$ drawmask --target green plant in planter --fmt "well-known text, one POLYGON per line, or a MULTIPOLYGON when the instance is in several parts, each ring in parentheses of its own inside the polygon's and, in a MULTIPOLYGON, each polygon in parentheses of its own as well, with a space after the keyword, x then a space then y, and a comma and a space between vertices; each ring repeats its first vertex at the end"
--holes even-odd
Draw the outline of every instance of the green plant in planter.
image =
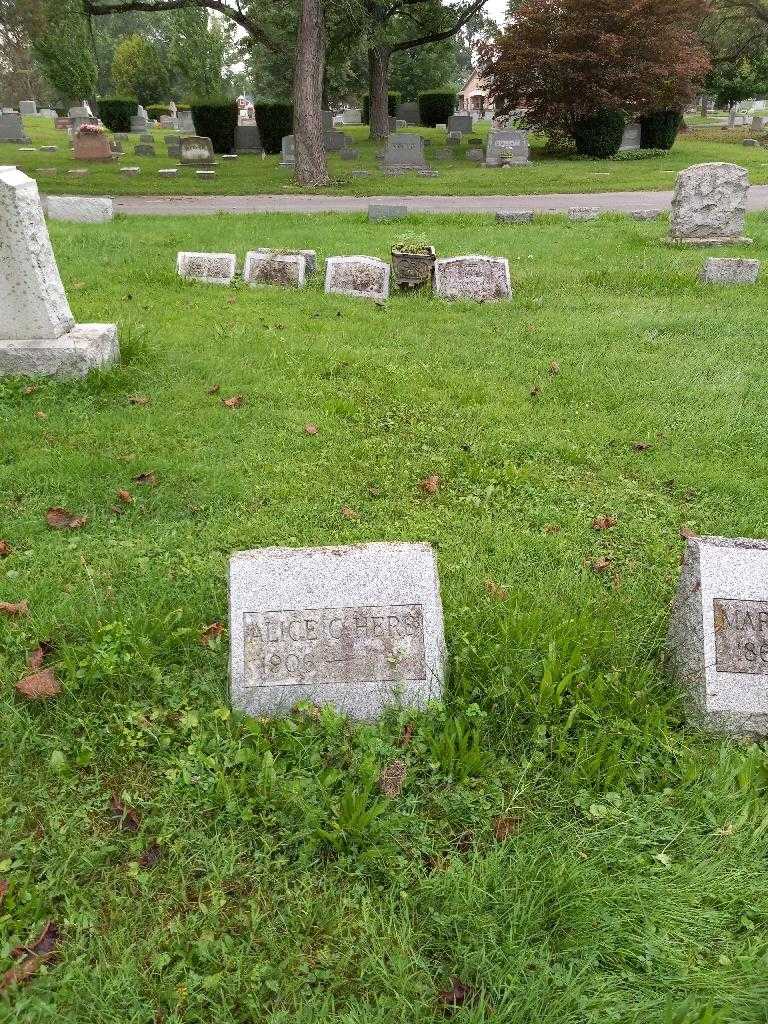
POLYGON ((408 233, 400 236, 395 242, 392 247, 396 252, 418 255, 425 255, 430 253, 432 249, 430 242, 425 236, 419 236, 412 233, 408 233))

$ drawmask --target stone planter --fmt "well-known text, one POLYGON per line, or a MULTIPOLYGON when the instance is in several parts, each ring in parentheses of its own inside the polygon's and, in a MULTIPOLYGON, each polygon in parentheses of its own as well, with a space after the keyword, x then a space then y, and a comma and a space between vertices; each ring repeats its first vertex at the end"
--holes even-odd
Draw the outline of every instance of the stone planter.
POLYGON ((413 289, 421 287, 431 282, 435 260, 435 249, 430 246, 428 252, 415 253, 399 251, 395 246, 391 251, 391 261, 393 282, 396 287, 413 289))

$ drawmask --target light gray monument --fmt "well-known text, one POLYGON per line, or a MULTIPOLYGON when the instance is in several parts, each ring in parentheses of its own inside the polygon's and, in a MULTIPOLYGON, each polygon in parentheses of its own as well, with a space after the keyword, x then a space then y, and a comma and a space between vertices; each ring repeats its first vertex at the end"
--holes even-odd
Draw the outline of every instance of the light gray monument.
POLYGON ((0 375, 84 376, 93 368, 106 366, 120 358, 115 324, 76 324, 66 297, 50 242, 36 182, 14 167, 0 167, 0 375))
POLYGON ((302 254, 290 254, 253 250, 246 254, 243 272, 243 280, 253 287, 263 285, 271 285, 304 288, 306 276, 306 260, 302 254))
POLYGON ((510 299, 512 295, 509 267, 507 258, 476 255, 437 259, 434 266, 434 293, 439 298, 450 300, 462 299, 483 302, 510 299))
POLYGON ((460 132, 463 134, 470 134, 473 130, 473 120, 471 115, 466 115, 456 114, 448 117, 446 124, 448 132, 460 132))
POLYGON ((761 266, 760 261, 755 259, 710 257, 706 261, 700 276, 701 283, 712 284, 756 284, 761 266))
POLYGON ((396 110, 396 115, 397 119, 403 120, 409 125, 417 126, 421 124, 419 105, 417 102, 404 102, 399 104, 396 110))
POLYGON ((357 720, 376 720, 388 706, 417 707, 441 698, 446 669, 443 619, 435 557, 430 545, 415 543, 369 543, 357 545, 299 549, 270 548, 234 553, 230 565, 230 692, 233 706, 255 716, 286 715, 298 701, 331 706, 357 720))
POLYGON ((280 166, 291 169, 295 167, 295 140, 293 135, 289 135, 282 138, 281 147, 281 155, 280 166))
POLYGON ((316 250, 302 249, 284 249, 276 250, 272 248, 264 247, 257 247, 254 252, 259 253, 272 254, 279 253, 285 255, 300 256, 304 258, 305 264, 305 272, 306 276, 310 276, 315 273, 317 265, 317 255, 316 250))
POLYGON ((624 132, 621 145, 619 151, 628 151, 639 150, 641 147, 641 135, 642 127, 639 122, 633 122, 626 126, 624 132))
POLYGON ((493 129, 489 132, 486 153, 486 166, 492 167, 525 165, 529 163, 530 149, 527 133, 516 130, 499 130, 493 129))
POLYGON ((577 222, 593 221, 599 219, 601 212, 599 208, 593 207, 570 207, 567 212, 567 216, 570 221, 577 222))
POLYGON ((512 223, 516 224, 531 223, 534 219, 535 210, 531 209, 520 209, 518 210, 500 211, 496 213, 496 221, 499 223, 512 223))
POLYGON ((383 169, 428 169, 424 153, 424 140, 418 134, 402 132, 390 134, 387 139, 386 147, 383 156, 383 169))
POLYGON ((386 203, 370 203, 367 211, 369 221, 377 222, 382 221, 407 218, 408 212, 407 204, 386 203))
POLYGON ((182 166, 197 166, 210 167, 216 163, 212 144, 210 138, 195 136, 181 137, 179 145, 180 151, 179 159, 182 166))
POLYGON ((326 259, 325 293, 336 294, 382 301, 388 299, 389 291, 390 265, 375 257, 363 256, 333 256, 326 259))
POLYGON ((0 142, 14 142, 26 144, 30 141, 24 130, 23 123, 21 117, 17 112, 0 114, 0 142))
POLYGON ((348 108, 342 112, 342 123, 345 125, 361 125, 361 110, 358 108, 348 108))
POLYGON ((668 662, 675 677, 688 696, 692 716, 707 727, 738 735, 768 735, 768 541, 699 536, 688 541, 679 585, 671 616, 668 645, 668 662))
POLYGON ((19 103, 19 112, 21 116, 37 116, 37 108, 36 101, 32 100, 21 100, 19 103))
POLYGON ((104 223, 114 220, 113 199, 104 197, 96 197, 90 198, 75 196, 48 196, 43 204, 45 213, 49 220, 57 220, 81 223, 104 223))
POLYGON ((342 132, 333 130, 328 130, 324 132, 324 146, 327 152, 338 152, 345 148, 350 138, 342 132))
POLYGON ((748 171, 744 168, 734 164, 717 162, 694 165, 678 174, 673 197, 668 241, 679 244, 704 245, 751 243, 744 235, 746 201, 749 188, 748 171))
POLYGON ((226 285, 233 281, 236 270, 236 258, 234 254, 228 253, 202 252, 177 252, 177 274, 185 280, 192 280, 207 284, 226 285))

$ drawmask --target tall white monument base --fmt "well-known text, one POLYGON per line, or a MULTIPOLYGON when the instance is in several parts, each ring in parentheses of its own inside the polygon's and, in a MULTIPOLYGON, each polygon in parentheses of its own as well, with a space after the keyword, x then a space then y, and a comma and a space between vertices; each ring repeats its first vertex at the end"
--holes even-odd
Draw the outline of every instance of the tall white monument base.
POLYGON ((71 377, 82 377, 92 369, 109 365, 120 358, 115 324, 76 324, 65 293, 49 238, 36 182, 13 166, 0 166, 0 375, 41 375, 71 377))

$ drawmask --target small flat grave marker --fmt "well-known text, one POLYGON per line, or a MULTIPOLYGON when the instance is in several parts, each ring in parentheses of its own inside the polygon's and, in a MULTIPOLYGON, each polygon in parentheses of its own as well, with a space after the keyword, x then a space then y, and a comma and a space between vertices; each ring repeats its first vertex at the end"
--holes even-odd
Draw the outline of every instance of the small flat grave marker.
POLYGON ((441 697, 445 674, 445 648, 442 610, 435 559, 430 545, 415 543, 372 543, 347 546, 299 549, 271 548, 235 553, 230 562, 230 688, 232 705, 254 716, 286 715, 299 700, 331 706, 357 720, 376 720, 388 706, 418 707, 441 697))
POLYGON ((534 220, 535 211, 530 209, 520 209, 522 210, 499 211, 496 215, 496 221, 500 223, 513 223, 517 224, 526 223, 530 223, 534 220))
POLYGON ((368 220, 375 222, 405 218, 408 214, 408 208, 406 204, 369 204, 368 209, 368 220))
POLYGON ((668 645, 670 666, 674 675, 689 697, 692 716, 711 728, 738 735, 755 734, 768 735, 768 541, 714 537, 699 537, 688 540, 679 586, 671 615, 668 645))
POLYGON ((450 300, 462 299, 483 302, 510 299, 512 294, 508 262, 506 258, 477 255, 437 259, 434 268, 434 293, 439 298, 450 300))
POLYGON ((700 275, 701 282, 707 284, 747 284, 751 285, 756 283, 761 267, 760 261, 755 259, 710 257, 706 261, 700 275))
POLYGON ((234 254, 228 253, 194 252, 178 252, 177 257, 177 272, 182 278, 208 284, 227 285, 233 281, 236 270, 236 258, 234 254))
POLYGON ((45 211, 49 219, 85 223, 104 223, 114 220, 113 199, 104 197, 92 198, 65 196, 49 196, 45 203, 45 211))
POLYGON ((259 251, 249 251, 246 255, 243 273, 243 280, 253 287, 263 285, 270 285, 301 288, 305 286, 306 268, 306 262, 303 255, 295 254, 287 254, 259 251))
POLYGON ((568 219, 574 222, 580 222, 597 220, 600 216, 601 211, 597 208, 587 207, 573 207, 568 210, 568 219))

